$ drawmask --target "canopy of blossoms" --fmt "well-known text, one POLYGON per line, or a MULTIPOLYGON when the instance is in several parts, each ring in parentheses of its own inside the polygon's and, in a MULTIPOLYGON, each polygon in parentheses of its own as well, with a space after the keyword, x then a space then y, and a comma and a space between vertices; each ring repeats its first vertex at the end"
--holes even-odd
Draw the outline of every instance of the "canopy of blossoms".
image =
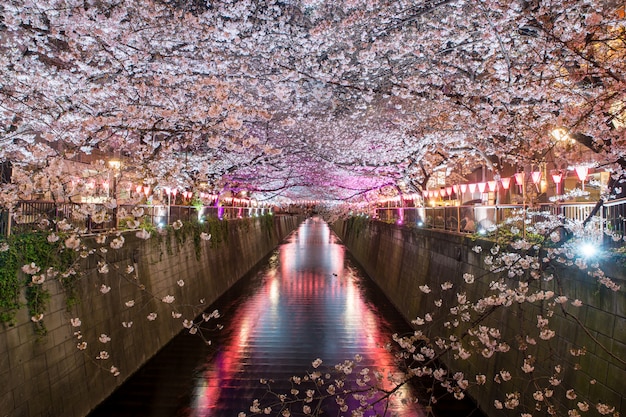
POLYGON ((153 187, 205 188, 217 192, 244 190, 260 201, 310 199, 350 201, 373 197, 382 189, 404 184, 410 191, 422 191, 433 171, 452 166, 470 170, 488 157, 495 172, 503 166, 544 160, 549 153, 557 164, 572 164, 579 155, 567 149, 558 150, 551 134, 557 128, 574 141, 594 151, 594 165, 619 175, 625 164, 626 40, 623 3, 607 0, 355 0, 338 2, 321 0, 251 1, 141 0, 130 2, 107 0, 5 0, 0 7, 0 161, 12 163, 13 181, 3 185, 2 204, 7 205, 28 191, 68 193, 66 172, 80 155, 99 155, 97 159, 121 159, 124 178, 153 187))

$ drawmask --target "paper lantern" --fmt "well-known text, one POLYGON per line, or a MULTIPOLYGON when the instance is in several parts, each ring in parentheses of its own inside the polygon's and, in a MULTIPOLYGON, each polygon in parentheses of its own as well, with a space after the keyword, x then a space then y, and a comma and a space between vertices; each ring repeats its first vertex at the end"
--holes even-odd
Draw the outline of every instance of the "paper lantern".
POLYGON ((473 183, 472 183, 468 185, 468 190, 469 188, 470 193, 474 193, 476 190, 477 184, 473 183))
POLYGON ((585 166, 576 166, 575 169, 577 175, 580 181, 584 182, 585 181, 587 177, 589 172, 589 168, 585 166))
POLYGON ((495 181, 490 181, 486 184, 488 184, 488 188, 491 192, 495 191, 497 186, 497 182, 495 181))
POLYGON ((514 174, 515 179, 516 183, 517 184, 521 186, 524 182, 524 174, 525 173, 522 172, 514 174))
POLYGON ((477 184, 478 186, 478 190, 479 188, 480 193, 484 193, 485 192, 486 186, 487 184, 484 182, 482 182, 477 184))
POLYGON ((582 183, 582 188, 584 191, 584 183, 587 177, 589 172, 589 168, 585 166, 578 166, 574 168, 578 177, 582 183))
POLYGON ((563 175, 560 171, 559 173, 556 173, 552 174, 552 178, 556 186, 556 194, 559 194, 560 183, 561 183, 563 179, 563 175))
POLYGON ((541 180, 542 175, 541 171, 535 171, 531 173, 531 177, 534 184, 539 184, 539 183, 541 180))
POLYGON ((501 178, 501 181, 500 179, 503 188, 506 190, 508 190, 510 186, 511 178, 512 177, 509 177, 505 178, 501 178))
POLYGON ((464 193, 466 192, 468 187, 467 184, 461 184, 460 187, 461 192, 464 193))

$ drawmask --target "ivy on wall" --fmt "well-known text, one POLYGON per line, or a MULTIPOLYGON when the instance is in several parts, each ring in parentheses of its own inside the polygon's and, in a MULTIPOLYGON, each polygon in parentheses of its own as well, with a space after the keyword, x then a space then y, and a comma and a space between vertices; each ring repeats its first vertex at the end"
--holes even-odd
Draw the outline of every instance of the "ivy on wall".
POLYGON ((68 307, 77 302, 74 284, 75 274, 65 272, 70 270, 77 258, 76 252, 66 249, 63 245, 61 239, 49 242, 47 233, 38 232, 13 235, 1 243, 3 249, 0 253, 0 321, 10 325, 14 325, 17 311, 24 305, 20 298, 22 289, 25 289, 26 305, 38 334, 45 334, 46 330, 42 319, 50 296, 49 290, 42 285, 46 279, 53 278, 60 274, 60 281, 66 293, 68 307), (27 274, 20 273, 24 266, 28 266, 34 269, 27 274))
MULTIPOLYGON (((47 333, 43 320, 50 297, 50 291, 42 284, 47 280, 58 280, 64 291, 68 309, 79 302, 76 284, 80 277, 76 265, 78 260, 96 252, 95 248, 84 248, 80 251, 67 248, 64 242, 67 236, 46 232, 34 232, 14 235, 0 241, 0 322, 9 325, 15 325, 17 312, 26 304, 37 333, 41 335, 47 333), (22 292, 25 297, 25 303, 22 298, 22 292)), ((193 241, 196 259, 200 259, 203 247, 202 240, 210 240, 210 248, 216 248, 228 240, 229 221, 213 218, 209 218, 202 222, 195 221, 187 222, 178 221, 159 231, 152 225, 143 225, 142 229, 149 231, 159 237, 153 241, 157 244, 165 242, 168 254, 173 254, 173 240, 179 245, 185 244, 190 237, 193 241)), ((260 220, 262 227, 270 233, 273 229, 274 219, 272 215, 264 215, 260 220)), ((245 230, 249 230, 251 223, 249 218, 235 224, 245 230)), ((107 251, 99 251, 99 257, 107 251)))

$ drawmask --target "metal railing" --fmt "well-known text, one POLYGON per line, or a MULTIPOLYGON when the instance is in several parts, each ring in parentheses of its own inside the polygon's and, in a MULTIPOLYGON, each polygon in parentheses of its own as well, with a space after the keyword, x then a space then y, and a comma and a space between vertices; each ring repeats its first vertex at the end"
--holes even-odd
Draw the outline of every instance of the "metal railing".
POLYGON ((127 221, 134 218, 131 213, 133 209, 143 208, 142 220, 159 228, 178 221, 203 221, 209 218, 230 219, 261 216, 272 212, 270 208, 264 207, 222 206, 210 206, 142 205, 137 206, 121 205, 117 208, 113 209, 100 204, 58 203, 47 201, 20 201, 11 212, 6 210, 0 211, 0 236, 5 236, 39 230, 55 230, 61 228, 66 224, 85 233, 90 233, 119 228, 127 228, 127 221), (92 213, 98 213, 98 218, 93 218, 92 213))
MULTIPOLYGON (((404 224, 413 224, 417 226, 461 233, 473 233, 487 230, 492 226, 512 217, 517 212, 527 207, 520 205, 500 205, 494 206, 476 205, 468 206, 426 207, 386 207, 376 208, 376 215, 379 220, 404 224)), ((626 199, 621 199, 604 203, 600 210, 596 214, 599 227, 606 228, 622 236, 626 234, 626 199)), ((555 215, 574 220, 583 221, 589 216, 596 204, 592 203, 550 203, 533 207, 534 212, 555 215)), ((543 215, 537 213, 532 220, 536 222, 545 219, 543 215)))
MULTIPOLYGON (((46 201, 20 201, 12 212, 0 211, 0 236, 37 230, 47 230, 58 226, 60 221, 89 233, 126 226, 126 220, 132 219, 131 212, 133 208, 142 208, 144 212, 143 220, 155 226, 161 227, 179 220, 183 221, 202 220, 209 218, 230 219, 259 216, 271 212, 270 208, 235 206, 204 206, 150 205, 132 206, 122 205, 116 209, 107 208, 103 205, 95 204, 58 203, 46 201), (96 221, 87 213, 104 212, 103 221, 96 221), (124 210, 130 215, 126 219, 120 216, 124 210)), ((472 233, 481 231, 510 218, 525 206, 519 205, 470 205, 466 206, 422 207, 383 207, 375 209, 378 220, 408 224, 414 224, 418 226, 460 233, 472 233)), ((598 212, 599 225, 622 235, 626 235, 626 199, 605 202, 598 212)), ((539 205, 535 211, 541 213, 548 213, 580 221, 588 218, 596 203, 553 203, 539 205)), ((542 216, 537 214, 535 221, 541 220, 542 216)))

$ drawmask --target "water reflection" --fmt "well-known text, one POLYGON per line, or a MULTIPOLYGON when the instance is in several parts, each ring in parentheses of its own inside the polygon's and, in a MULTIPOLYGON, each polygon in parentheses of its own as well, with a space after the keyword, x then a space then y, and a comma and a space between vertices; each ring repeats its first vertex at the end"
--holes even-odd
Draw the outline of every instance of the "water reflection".
MULTIPOLYGON (((292 376, 303 376, 315 358, 322 358, 325 364, 332 365, 354 358, 357 353, 363 356, 362 366, 394 372, 394 356, 384 348, 390 339, 390 323, 382 317, 377 307, 366 300, 361 287, 363 278, 346 262, 344 246, 339 243, 323 221, 314 218, 306 221, 279 249, 277 259, 271 260, 269 268, 259 277, 255 290, 240 300, 229 318, 231 325, 227 336, 220 343, 220 349, 205 364, 202 372, 195 380, 195 389, 187 416, 234 416, 240 411, 248 411, 253 398, 263 398, 267 390, 258 382, 262 378, 275 381, 271 386, 274 391, 288 394, 291 386, 288 379, 292 376)), ((390 408, 400 411, 402 416, 423 416, 420 410, 400 402, 395 396, 390 408)), ((326 412, 335 411, 334 401, 328 401, 326 412)))
MULTIPOLYGON (((272 391, 288 394, 291 387, 289 380, 291 376, 303 376, 316 358, 321 358, 328 367, 352 358, 357 354, 364 356, 361 365, 383 371, 385 375, 396 370, 393 356, 384 346, 390 342, 392 333, 410 331, 409 327, 384 296, 349 261, 345 248, 322 220, 313 218, 304 223, 277 250, 261 271, 242 280, 208 309, 219 308, 224 329, 212 337, 213 346, 205 347, 197 336, 182 333, 90 416, 122 416, 233 417, 242 411, 248 413, 253 399, 269 399, 267 388, 259 382, 262 377, 272 381, 272 391)), ((415 404, 403 404, 399 397, 394 397, 389 407, 403 417, 422 416, 426 414, 415 404)), ((327 415, 338 415, 334 401, 329 401, 325 409, 327 415)), ((292 409, 301 413, 302 405, 292 409)))

